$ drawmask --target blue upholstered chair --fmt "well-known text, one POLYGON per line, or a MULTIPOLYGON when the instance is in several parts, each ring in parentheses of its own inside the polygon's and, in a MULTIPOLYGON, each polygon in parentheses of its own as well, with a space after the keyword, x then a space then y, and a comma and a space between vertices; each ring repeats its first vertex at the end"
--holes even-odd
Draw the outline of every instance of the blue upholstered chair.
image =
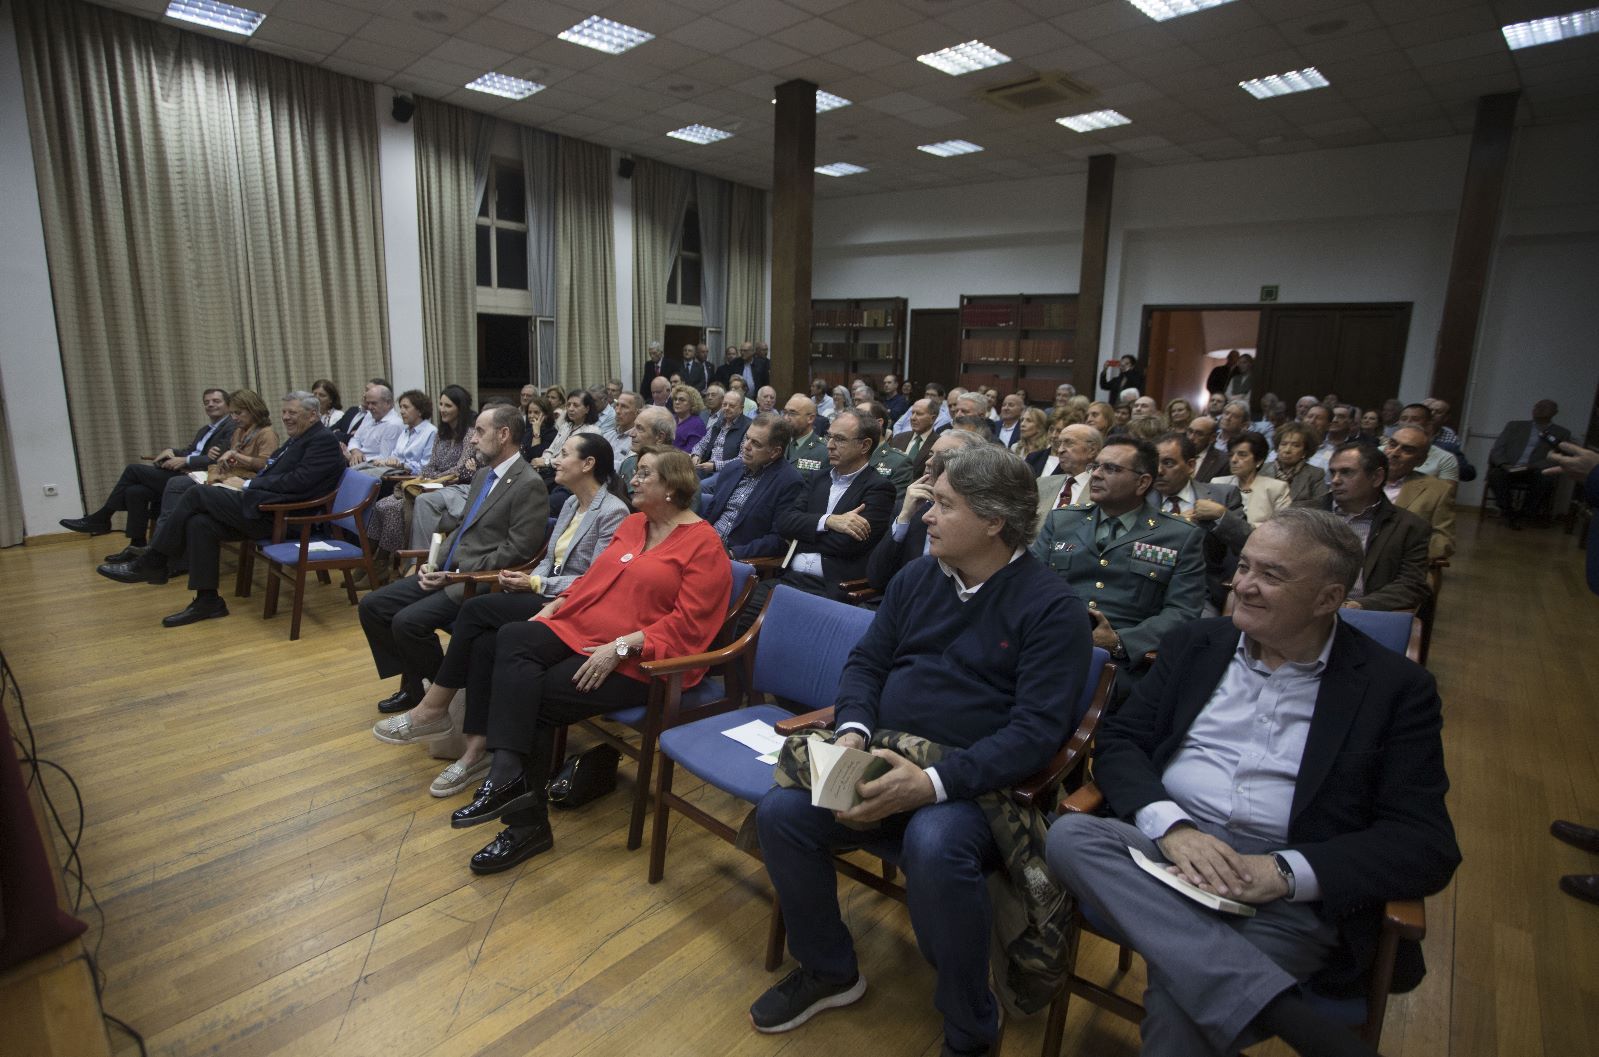
MULTIPOLYGON (((606 714, 603 719, 639 733, 638 745, 592 720, 580 721, 582 727, 638 764, 627 842, 628 850, 640 847, 657 745, 662 731, 738 708, 743 685, 736 661, 715 665, 700 682, 686 689, 682 685, 684 672, 709 665, 696 656, 642 662, 640 669, 651 678, 648 703, 606 714)), ((721 631, 713 645, 722 646, 731 632, 734 620, 753 593, 757 571, 746 562, 731 561, 732 584, 728 611, 721 631)), ((557 759, 564 754, 564 731, 557 744, 557 759)))
POLYGON ((1422 632, 1422 622, 1411 611, 1381 611, 1358 609, 1342 609, 1339 614, 1341 620, 1364 633, 1391 651, 1405 655, 1414 662, 1421 663, 1420 645, 1422 632))
POLYGON ((327 510, 284 517, 271 542, 257 542, 254 549, 269 565, 263 620, 275 616, 281 582, 290 581, 294 587, 289 640, 299 639, 306 575, 341 572, 351 606, 359 602, 351 571, 364 568, 369 586, 378 583, 371 558, 374 548, 365 531, 365 513, 377 496, 380 485, 378 478, 347 468, 327 510), (289 529, 298 529, 298 539, 283 539, 289 529), (313 532, 313 526, 323 526, 322 532, 313 532))

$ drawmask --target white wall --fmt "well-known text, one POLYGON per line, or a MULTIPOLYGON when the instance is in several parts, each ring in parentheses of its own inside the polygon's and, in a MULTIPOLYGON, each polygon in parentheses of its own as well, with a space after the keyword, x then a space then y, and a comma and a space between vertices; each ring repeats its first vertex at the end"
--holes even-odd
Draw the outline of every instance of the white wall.
POLYGON ((69 420, 37 190, 14 27, 8 5, 0 8, 0 186, 8 190, 0 199, 0 341, 0 389, 4 394, 27 536, 56 531, 58 518, 82 516, 84 511, 69 420), (44 495, 45 486, 53 486, 59 494, 51 498, 44 495))
POLYGON ((414 125, 395 121, 392 116, 392 91, 385 86, 373 85, 373 96, 377 114, 380 188, 384 245, 391 374, 395 394, 413 388, 426 389, 426 377, 421 303, 422 299, 414 125))

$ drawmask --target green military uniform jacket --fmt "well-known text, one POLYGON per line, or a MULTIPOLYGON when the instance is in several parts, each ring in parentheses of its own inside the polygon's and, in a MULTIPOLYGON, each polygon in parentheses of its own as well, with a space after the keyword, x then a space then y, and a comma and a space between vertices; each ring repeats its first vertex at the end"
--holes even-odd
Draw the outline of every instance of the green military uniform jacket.
POLYGON ((829 460, 825 441, 813 432, 801 440, 790 441, 786 455, 787 459, 802 475, 808 475, 816 471, 829 469, 829 460))
POLYGON ((1153 649, 1169 630, 1201 616, 1205 598, 1204 531, 1184 519, 1145 506, 1138 508, 1135 524, 1102 550, 1095 544, 1096 507, 1090 502, 1052 510, 1045 518, 1030 552, 1061 575, 1090 608, 1103 614, 1120 637, 1133 667, 1141 665, 1144 654, 1153 649))
POLYGON ((911 478, 911 461, 907 455, 885 442, 878 445, 874 450, 868 464, 871 469, 890 480, 896 490, 895 509, 896 513, 903 504, 911 478))

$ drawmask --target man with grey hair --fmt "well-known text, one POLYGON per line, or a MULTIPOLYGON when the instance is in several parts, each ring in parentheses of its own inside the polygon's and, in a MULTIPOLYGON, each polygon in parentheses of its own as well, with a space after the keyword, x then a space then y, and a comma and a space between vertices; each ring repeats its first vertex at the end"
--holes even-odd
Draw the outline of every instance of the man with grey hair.
POLYGON ((651 383, 657 378, 665 379, 669 382, 671 375, 681 370, 681 365, 665 356, 662 343, 658 341, 649 341, 646 360, 643 366, 639 384, 642 391, 650 391, 651 383))
MULTIPOLYGON (((1050 510, 1088 501, 1089 464, 1096 458, 1105 440, 1099 430, 1084 423, 1071 423, 1057 427, 1051 448, 1036 468, 1040 470, 1039 483, 1039 507, 1041 516, 1050 510)), ((1030 466, 1034 465, 1033 456, 1046 453, 1032 453, 1027 460, 1030 466)))
POLYGON ((351 466, 392 456, 399 440, 406 427, 394 405, 392 390, 385 384, 370 383, 365 390, 362 404, 367 416, 353 435, 345 451, 346 462, 351 466))
POLYGON ((260 511, 262 504, 297 503, 325 496, 337 488, 346 468, 337 438, 321 423, 320 399, 306 391, 294 391, 283 398, 280 416, 287 440, 269 457, 265 468, 250 481, 229 477, 218 486, 189 488, 152 537, 148 548, 131 562, 103 564, 96 571, 119 582, 165 584, 172 561, 186 556, 189 570, 188 583, 197 596, 185 609, 162 619, 163 626, 176 627, 228 614, 227 606, 217 593, 220 544, 223 540, 255 540, 271 536, 274 516, 260 511))
POLYGON ((923 474, 908 486, 889 530, 874 549, 868 561, 866 579, 873 589, 882 592, 895 574, 904 566, 928 552, 927 528, 923 518, 932 505, 932 486, 943 470, 943 455, 984 446, 988 443, 974 432, 952 429, 939 434, 931 443, 923 474))
POLYGON ((917 944, 936 971, 935 1003, 943 1016, 943 1053, 986 1053, 998 1036, 1000 1009, 988 985, 992 909, 986 875, 1001 854, 980 798, 1009 789, 1043 766, 1070 734, 1070 712, 1059 703, 1076 698, 1092 658, 1084 604, 1025 551, 1036 517, 1036 485, 1021 460, 991 444, 947 454, 925 518, 931 553, 907 565, 889 585, 882 605, 846 664, 835 697, 838 745, 873 750, 891 766, 886 775, 860 784, 861 804, 841 814, 811 806, 808 790, 776 787, 762 799, 755 813, 760 847, 786 921, 801 923, 788 938, 799 968, 756 1000, 749 1013, 757 1031, 788 1032, 822 1010, 853 1003, 865 992, 850 934, 840 915, 832 856, 836 848, 862 847, 902 865, 917 944), (939 758, 917 758, 904 733, 937 745, 939 758))
POLYGON ((639 411, 635 418, 631 432, 630 454, 618 464, 617 471, 620 480, 631 498, 631 483, 641 450, 646 447, 668 448, 673 446, 677 423, 671 412, 665 408, 650 406, 639 411))
POLYGON ((609 430, 602 429, 602 434, 612 446, 615 459, 619 462, 632 452, 631 432, 637 416, 644 406, 644 401, 640 394, 630 391, 622 391, 615 399, 613 422, 609 430))
MULTIPOLYGON (((1373 1054, 1352 1032, 1308 1006, 1300 987, 1312 982, 1326 994, 1356 993, 1373 963, 1385 900, 1422 898, 1444 888, 1461 859, 1447 809, 1440 703, 1435 682, 1424 669, 1351 627, 1338 614, 1361 569, 1362 550, 1356 534, 1327 512, 1290 508, 1256 528, 1245 545, 1234 580, 1234 614, 1182 625, 1163 637, 1154 669, 1101 727, 1094 752, 1096 785, 1111 816, 1066 812, 1050 830, 1047 856, 1051 868, 1112 940, 1139 950, 1149 965, 1142 1052, 1155 1056, 1234 1053, 1276 1034, 1301 1054, 1373 1054), (1129 850, 1208 892, 1252 907, 1250 916, 1218 913, 1180 896, 1134 861, 1129 850)), ((1410 991, 1425 971, 1414 941, 1400 941, 1392 989, 1410 991)))

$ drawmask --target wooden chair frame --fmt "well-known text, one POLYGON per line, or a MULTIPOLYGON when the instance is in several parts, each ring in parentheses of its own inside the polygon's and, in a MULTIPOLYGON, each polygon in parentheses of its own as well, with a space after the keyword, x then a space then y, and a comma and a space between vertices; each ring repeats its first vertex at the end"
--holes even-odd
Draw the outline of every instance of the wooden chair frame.
MULTIPOLYGON (((274 543, 287 542, 278 538, 277 516, 283 512, 282 528, 299 527, 299 552, 292 577, 282 564, 268 558, 268 579, 262 619, 269 619, 276 614, 281 584, 289 581, 294 587, 289 641, 296 641, 299 637, 303 610, 305 579, 308 572, 321 574, 337 571, 342 573, 344 586, 351 605, 358 605, 359 599, 351 571, 358 568, 365 570, 369 586, 377 583, 372 560, 372 547, 366 532, 364 513, 376 501, 380 488, 373 488, 358 504, 346 510, 297 515, 286 512, 301 504, 263 505, 262 509, 274 509, 274 543), (309 551, 312 525, 335 522, 350 517, 355 522, 361 554, 359 558, 315 559, 309 551)), ((323 504, 332 507, 337 491, 323 504)), ((261 551, 258 542, 252 550, 261 551)))
MULTIPOLYGON (((331 509, 337 494, 337 489, 315 499, 291 503, 263 503, 259 508, 262 513, 270 512, 273 516, 273 529, 268 542, 275 545, 286 541, 287 529, 286 517, 297 510, 331 509)), ((235 597, 249 598, 253 587, 254 560, 259 540, 238 540, 239 551, 235 587, 235 597)))
MULTIPOLYGON (((1353 1029, 1365 1043, 1375 1049, 1379 1047, 1399 941, 1405 940, 1421 941, 1426 932, 1424 905, 1421 900, 1395 900, 1386 903, 1378 943, 1365 996, 1367 1012, 1365 1021, 1353 1029)), ((1085 931, 1099 936, 1078 912, 1076 916, 1077 932, 1071 943, 1072 972, 1065 991, 1066 996, 1075 994, 1123 1018, 1140 1023, 1145 1011, 1141 1005, 1075 973, 1075 962, 1080 934, 1085 931)), ((1062 801, 1059 807, 1062 813, 1095 814, 1104 808, 1104 795, 1092 782, 1082 786, 1062 801)), ((1124 946, 1119 956, 1118 969, 1124 973, 1130 966, 1128 951, 1124 946)), ((1044 1051, 1050 1057, 1058 1052, 1058 1039, 1056 1048, 1044 1051)), ((1064 999, 1060 1013, 1063 1025, 1066 1012, 1064 999)))

